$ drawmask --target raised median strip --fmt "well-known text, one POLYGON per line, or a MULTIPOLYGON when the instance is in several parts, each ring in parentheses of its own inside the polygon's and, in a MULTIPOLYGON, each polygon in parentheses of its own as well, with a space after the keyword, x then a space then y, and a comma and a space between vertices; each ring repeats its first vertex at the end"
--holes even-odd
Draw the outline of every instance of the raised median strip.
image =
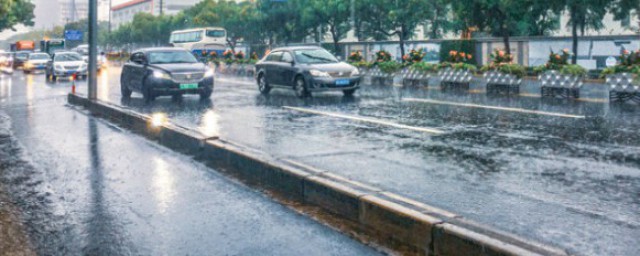
POLYGON ((244 148, 234 143, 215 138, 206 138, 195 131, 166 122, 161 124, 155 123, 152 116, 143 115, 116 105, 100 101, 90 101, 80 95, 70 94, 67 99, 71 105, 82 106, 96 116, 101 117, 174 150, 189 155, 215 169, 238 178, 246 184, 301 204, 313 206, 353 224, 345 226, 351 230, 342 230, 348 233, 362 235, 371 239, 376 243, 403 253, 413 255, 568 255, 564 250, 474 224, 460 216, 368 185, 352 181, 346 178, 292 161, 274 158, 264 153, 244 148))

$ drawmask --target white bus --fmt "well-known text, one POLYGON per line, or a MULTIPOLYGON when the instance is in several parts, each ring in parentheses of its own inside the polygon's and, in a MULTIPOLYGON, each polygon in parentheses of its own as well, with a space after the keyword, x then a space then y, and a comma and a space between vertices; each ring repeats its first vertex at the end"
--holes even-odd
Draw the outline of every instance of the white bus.
POLYGON ((205 51, 208 53, 215 51, 221 57, 227 46, 227 33, 224 28, 216 27, 208 27, 206 28, 199 28, 175 31, 171 33, 170 42, 173 46, 183 48, 190 51, 198 56, 202 56, 202 52, 205 51))

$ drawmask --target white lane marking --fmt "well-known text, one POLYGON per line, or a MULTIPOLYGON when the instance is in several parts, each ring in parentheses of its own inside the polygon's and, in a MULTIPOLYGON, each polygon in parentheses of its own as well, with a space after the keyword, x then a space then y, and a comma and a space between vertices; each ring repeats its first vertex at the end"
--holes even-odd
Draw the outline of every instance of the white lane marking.
POLYGON ((353 116, 336 113, 330 112, 319 111, 303 108, 284 106, 283 108, 296 111, 313 114, 345 119, 376 124, 393 127, 396 128, 405 129, 422 132, 434 134, 442 134, 445 132, 434 128, 420 127, 412 126, 395 123, 383 120, 353 116))
POLYGON ((238 84, 254 86, 254 85, 257 86, 257 84, 256 82, 252 82, 240 80, 231 79, 221 78, 216 78, 215 81, 226 83, 238 84))
POLYGON ((426 99, 408 98, 404 98, 403 101, 425 103, 430 104, 447 105, 464 107, 477 108, 496 110, 514 112, 530 114, 542 115, 558 117, 570 118, 583 119, 587 117, 583 115, 576 115, 560 113, 532 110, 517 108, 502 107, 485 105, 474 104, 466 103, 459 103, 442 101, 426 99))

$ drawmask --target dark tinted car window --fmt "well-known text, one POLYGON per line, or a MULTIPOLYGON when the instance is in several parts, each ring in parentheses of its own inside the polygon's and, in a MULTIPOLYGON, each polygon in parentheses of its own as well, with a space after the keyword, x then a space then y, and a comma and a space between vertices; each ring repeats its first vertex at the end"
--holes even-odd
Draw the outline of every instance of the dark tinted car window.
POLYGON ((153 52, 148 53, 149 64, 157 64, 178 63, 198 63, 197 59, 190 52, 184 51, 159 51, 153 52))
POLYGON ((282 54, 282 52, 274 52, 272 53, 268 56, 266 60, 269 61, 276 61, 276 62, 281 60, 282 54))
POLYGON ((336 63, 339 61, 332 54, 327 51, 323 49, 306 49, 304 50, 298 50, 294 51, 295 56, 296 60, 300 63, 312 64, 317 63, 336 63))
POLYGON ((216 38, 225 37, 225 31, 223 30, 207 30, 206 33, 207 37, 214 37, 216 38))

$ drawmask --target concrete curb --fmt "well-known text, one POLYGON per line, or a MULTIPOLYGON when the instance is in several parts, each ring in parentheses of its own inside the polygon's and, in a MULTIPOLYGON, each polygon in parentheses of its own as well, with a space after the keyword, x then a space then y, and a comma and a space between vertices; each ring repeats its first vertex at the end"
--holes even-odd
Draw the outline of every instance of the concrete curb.
POLYGON ((134 132, 157 142, 169 148, 191 156, 211 167, 238 178, 247 185, 272 192, 299 203, 316 206, 327 212, 354 223, 357 228, 350 231, 368 236, 381 245, 413 255, 568 255, 564 250, 545 245, 477 224, 458 215, 363 184, 351 181, 336 175, 293 164, 289 161, 275 159, 265 154, 246 149, 232 143, 217 139, 208 139, 194 131, 171 124, 156 126, 150 125, 151 117, 134 112, 113 104, 99 101, 91 101, 78 95, 69 94, 68 101, 71 105, 82 106, 98 117, 102 117, 134 132))

